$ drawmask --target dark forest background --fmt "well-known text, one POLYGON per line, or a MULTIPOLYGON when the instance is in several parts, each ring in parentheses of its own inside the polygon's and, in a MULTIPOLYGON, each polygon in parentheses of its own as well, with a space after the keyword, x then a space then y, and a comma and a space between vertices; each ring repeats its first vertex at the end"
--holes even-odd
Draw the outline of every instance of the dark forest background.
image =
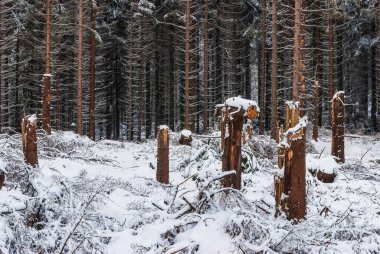
MULTIPOLYGON (((261 108, 261 132, 270 130, 274 126, 283 124, 285 100, 292 100, 294 32, 294 0, 204 0, 200 1, 160 0, 40 0, 1 0, 0 5, 0 65, 1 111, 0 125, 3 129, 20 131, 23 115, 37 114, 41 121, 42 81, 45 73, 51 77, 50 125, 55 130, 77 130, 78 122, 83 124, 82 134, 90 135, 91 124, 95 130, 95 139, 135 140, 140 141, 154 136, 158 125, 165 124, 175 131, 187 128, 200 134, 214 128, 217 120, 214 116, 214 107, 232 96, 240 96, 258 101, 261 108), (46 49, 48 43, 51 49, 50 73, 46 73, 47 58, 46 49), (51 31, 47 30, 47 16, 51 17, 51 31), (94 111, 94 122, 90 121, 90 110, 94 111), (91 97, 91 82, 94 82, 94 93, 91 97), (79 106, 84 114, 78 116, 79 106), (272 75, 275 65, 277 76, 272 75), (82 81, 82 90, 77 84, 82 81), (78 64, 80 57, 83 67, 78 64), (275 44, 277 53, 273 54, 275 44), (93 53, 95 61, 90 60, 93 53), (51 14, 46 10, 49 5, 51 14), (78 102, 79 96, 83 103, 78 102)), ((334 91, 346 91, 346 126, 351 133, 360 130, 367 134, 372 134, 379 130, 380 75, 378 45, 380 12, 376 1, 370 0, 359 1, 307 0, 302 3, 302 31, 305 86, 304 109, 309 118, 318 119, 318 126, 328 126, 329 102, 334 91)))

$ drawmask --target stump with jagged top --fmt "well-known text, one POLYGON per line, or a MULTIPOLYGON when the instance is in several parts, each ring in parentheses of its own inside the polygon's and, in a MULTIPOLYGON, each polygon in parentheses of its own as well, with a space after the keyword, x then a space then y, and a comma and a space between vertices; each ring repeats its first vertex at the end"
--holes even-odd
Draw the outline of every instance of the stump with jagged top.
POLYGON ((276 214, 278 215, 280 208, 285 211, 288 219, 293 219, 297 220, 304 219, 306 212, 306 164, 305 155, 306 141, 305 136, 307 123, 305 118, 300 120, 299 113, 299 102, 286 102, 286 132, 280 131, 279 136, 279 167, 281 172, 275 179, 275 188, 276 214))
POLYGON ((217 108, 221 109, 221 144, 223 152, 222 163, 222 170, 225 171, 235 170, 237 172, 233 175, 229 175, 222 180, 223 186, 237 189, 241 189, 241 153, 242 135, 244 119, 254 119, 258 117, 260 110, 256 102, 238 97, 233 97, 226 100, 225 104, 217 105, 217 108))
POLYGON ((38 164, 37 147, 37 135, 36 133, 37 123, 35 115, 31 115, 33 116, 25 116, 22 122, 22 144, 25 162, 33 167, 37 166, 38 164))

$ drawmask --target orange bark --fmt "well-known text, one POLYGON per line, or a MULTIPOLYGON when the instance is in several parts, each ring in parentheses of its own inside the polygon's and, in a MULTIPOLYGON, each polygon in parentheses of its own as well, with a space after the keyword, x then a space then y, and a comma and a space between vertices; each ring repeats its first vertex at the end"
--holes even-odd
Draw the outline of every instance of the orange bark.
POLYGON ((37 166, 38 164, 37 149, 37 133, 36 135, 37 121, 29 118, 31 117, 29 116, 28 116, 23 119, 22 124, 22 144, 25 162, 33 167, 37 166))
POLYGON ((169 132, 168 128, 164 128, 160 127, 158 131, 157 142, 157 166, 156 177, 157 181, 162 183, 164 184, 168 184, 169 182, 169 132))

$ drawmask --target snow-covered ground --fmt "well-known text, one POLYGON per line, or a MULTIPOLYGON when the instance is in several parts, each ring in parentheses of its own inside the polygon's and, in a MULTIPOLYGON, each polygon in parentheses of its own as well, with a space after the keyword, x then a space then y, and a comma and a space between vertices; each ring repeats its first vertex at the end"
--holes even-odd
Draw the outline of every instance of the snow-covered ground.
POLYGON ((222 189, 217 179, 221 176, 221 154, 218 138, 194 138, 193 148, 177 145, 178 134, 171 133, 170 156, 170 185, 161 185, 155 181, 156 153, 156 142, 151 140, 141 144, 110 141, 93 142, 70 132, 55 132, 49 139, 40 134, 39 143, 39 169, 29 169, 23 164, 20 135, 0 135, 0 168, 7 172, 6 184, 0 192, 0 253, 7 253, 212 253, 380 253, 380 137, 367 136, 346 138, 346 163, 338 166, 330 157, 330 140, 326 131, 319 142, 308 142, 307 168, 337 172, 336 181, 330 184, 320 182, 308 172, 307 176, 307 219, 297 224, 287 221, 284 216, 274 218, 273 173, 276 169, 275 144, 266 137, 256 137, 243 147, 244 180, 242 192, 229 189, 222 189))

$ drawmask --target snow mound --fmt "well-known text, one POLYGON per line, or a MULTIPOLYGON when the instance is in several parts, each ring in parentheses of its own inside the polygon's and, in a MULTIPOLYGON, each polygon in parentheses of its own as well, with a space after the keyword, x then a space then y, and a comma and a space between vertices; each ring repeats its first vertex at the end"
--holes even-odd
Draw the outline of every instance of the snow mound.
POLYGON ((336 174, 338 169, 340 168, 339 164, 336 162, 333 156, 329 156, 323 157, 319 159, 309 154, 308 154, 306 158, 306 162, 307 168, 313 171, 318 172, 322 172, 328 174, 336 174))
POLYGON ((257 103, 255 101, 244 99, 239 96, 240 97, 232 97, 226 100, 225 104, 228 106, 232 107, 241 108, 245 110, 252 106, 255 107, 257 112, 260 112, 260 108, 259 108, 257 103))

